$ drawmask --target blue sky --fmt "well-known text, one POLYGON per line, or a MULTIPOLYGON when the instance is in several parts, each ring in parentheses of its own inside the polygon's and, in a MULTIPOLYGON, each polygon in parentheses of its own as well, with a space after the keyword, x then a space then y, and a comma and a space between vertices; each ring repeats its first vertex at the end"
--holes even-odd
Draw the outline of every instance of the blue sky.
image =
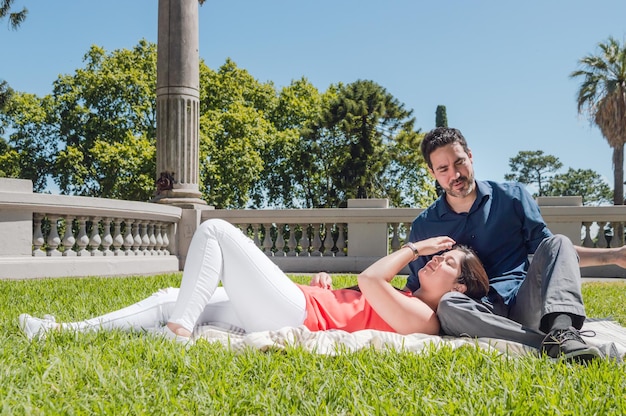
MULTIPOLYGON (((395 0, 237 1, 208 0, 200 8, 200 57, 215 70, 229 57, 260 81, 272 81, 278 88, 304 76, 322 92, 332 83, 370 79, 381 85, 414 112, 416 126, 426 131, 434 127, 436 105, 446 105, 449 125, 463 131, 473 151, 477 178, 501 180, 509 170, 508 161, 521 150, 540 150, 558 157, 566 168, 592 169, 603 175, 612 187, 611 150, 599 131, 576 112, 576 92, 579 81, 569 78, 579 59, 597 51, 596 45, 612 36, 623 42, 626 38, 626 0, 532 0, 512 2, 497 0, 395 0)), ((0 27, 0 76, 16 90, 43 95, 51 93, 53 82, 59 74, 70 74, 83 65, 82 58, 92 44, 110 50, 134 47, 141 38, 157 41, 157 0, 15 0, 15 8, 27 7, 30 15, 16 32, 0 27)))

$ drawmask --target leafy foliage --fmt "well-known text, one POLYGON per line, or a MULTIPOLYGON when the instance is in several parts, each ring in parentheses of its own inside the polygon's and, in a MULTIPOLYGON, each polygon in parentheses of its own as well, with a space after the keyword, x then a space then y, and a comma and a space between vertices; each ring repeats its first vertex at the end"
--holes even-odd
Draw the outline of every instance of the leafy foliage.
POLYGON ((590 169, 576 169, 569 168, 566 173, 558 174, 554 175, 546 187, 545 196, 581 196, 583 205, 600 205, 610 203, 612 198, 612 190, 599 174, 590 169))
POLYGON ((550 155, 544 155, 544 151, 520 151, 516 157, 510 159, 510 166, 514 173, 505 174, 505 179, 516 181, 528 185, 536 185, 540 191, 533 196, 582 196, 583 205, 599 205, 609 202, 611 197, 611 189, 597 172, 589 169, 576 169, 569 168, 566 173, 557 173, 562 164, 556 156, 550 155))
POLYGON ((201 114, 200 127, 201 139, 200 146, 201 190, 207 203, 220 208, 242 208, 248 204, 251 192, 260 178, 264 169, 263 151, 276 136, 277 130, 267 116, 276 105, 276 94, 272 83, 263 84, 252 77, 246 70, 238 68, 233 61, 229 60, 216 72, 203 65, 201 67, 201 114))
POLYGON ((52 127, 49 122, 52 105, 51 97, 40 98, 32 94, 13 92, 9 100, 0 113, 0 124, 3 130, 9 132, 8 140, 3 141, 4 152, 0 157, 0 174, 9 177, 32 179, 34 191, 42 192, 46 187, 47 180, 53 169, 53 160, 57 150, 56 144, 50 137, 52 133, 52 127))
POLYGON ((626 141, 626 44, 622 44, 613 37, 609 37, 607 41, 598 44, 599 54, 590 54, 579 60, 580 69, 570 73, 571 78, 582 78, 577 97, 578 113, 586 113, 590 120, 597 125, 613 150, 614 190, 614 196, 613 201, 615 205, 624 205, 624 145, 626 141))
MULTIPOLYGON (((323 94, 303 77, 278 91, 271 82, 260 82, 229 59, 216 72, 200 62, 200 189, 205 200, 218 208, 273 207, 335 207, 345 205, 348 198, 363 197, 389 198, 392 206, 426 206, 433 200, 433 186, 418 150, 421 137, 409 110, 382 87, 371 81, 359 81, 346 85, 331 85, 323 94)), ((93 45, 84 57, 84 66, 73 73, 59 76, 53 85, 53 94, 42 98, 15 91, 0 110, 0 128, 10 134, 2 143, 4 151, 0 159, 0 175, 32 179, 36 191, 44 191, 49 180, 54 180, 61 193, 147 201, 154 192, 156 115, 156 46, 143 40, 131 50, 108 51, 93 45)))
POLYGON ((26 17, 28 13, 28 9, 24 7, 19 11, 12 11, 12 6, 15 0, 2 0, 0 3, 0 21, 8 16, 9 24, 10 28, 15 30, 22 24, 26 17))
POLYGON ((545 189, 548 182, 551 177, 556 171, 562 167, 562 164, 557 157, 550 155, 544 155, 543 151, 539 150, 537 151, 521 151, 514 157, 510 159, 509 163, 512 173, 505 174, 505 180, 518 182, 530 185, 536 185, 538 189, 538 193, 534 196, 545 196, 545 189))
MULTIPOLYGON (((0 21, 8 17, 8 22, 11 29, 15 30, 23 23, 29 11, 25 7, 18 11, 12 11, 14 0, 1 0, 0 5, 0 21)), ((12 91, 8 84, 5 80, 0 79, 0 110, 4 107, 8 101, 12 93, 12 91)), ((0 134, 3 134, 2 128, 0 126, 0 134)))
POLYGON ((396 184, 391 181, 393 174, 389 169, 403 170, 407 167, 400 163, 393 164, 392 151, 401 137, 407 143, 415 143, 418 132, 414 131, 414 120, 411 110, 406 110, 403 105, 381 86, 372 81, 359 80, 350 84, 336 86, 336 96, 331 96, 318 121, 313 124, 307 137, 311 140, 311 147, 317 156, 328 160, 321 165, 328 168, 326 177, 334 179, 325 182, 332 185, 326 191, 327 199, 323 206, 343 206, 349 198, 372 198, 389 197, 395 205, 401 202, 396 188, 396 184))
POLYGON ((54 125, 54 136, 60 148, 55 164, 55 180, 63 192, 91 196, 148 200, 152 194, 155 171, 155 150, 146 148, 155 147, 156 121, 155 89, 156 71, 156 46, 143 40, 132 50, 118 50, 108 54, 102 48, 93 46, 85 56, 85 68, 76 70, 74 75, 60 76, 54 84, 52 116, 54 125), (134 186, 128 188, 129 176, 135 176, 134 186), (112 155, 117 148, 118 156, 112 155))
POLYGON ((436 111, 436 127, 448 127, 448 123, 447 116, 446 107, 443 105, 438 105, 436 111))

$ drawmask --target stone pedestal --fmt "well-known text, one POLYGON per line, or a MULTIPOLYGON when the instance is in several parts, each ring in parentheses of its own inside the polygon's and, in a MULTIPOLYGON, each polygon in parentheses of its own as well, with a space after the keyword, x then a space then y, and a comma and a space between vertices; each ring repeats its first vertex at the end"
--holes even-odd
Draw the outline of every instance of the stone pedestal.
MULTIPOLYGON (((348 255, 352 257, 382 257, 388 254, 389 247, 388 238, 388 223, 370 223, 348 222, 348 255)), ((388 199, 349 199, 347 204, 348 208, 388 208, 388 199)))
MULTIPOLYGON (((0 257, 5 256, 23 256, 32 257, 32 249, 33 221, 32 223, 33 214, 32 210, 22 209, 17 210, 9 209, 2 209, 0 212, 0 257)), ((20 179, 0 178, 0 192, 7 192, 25 194, 32 194, 33 190, 32 181, 20 179)))
MULTIPOLYGON (((580 223, 572 222, 559 222, 551 221, 546 223, 552 234, 561 234, 566 236, 576 245, 581 245, 581 227, 580 223)), ((582 196, 561 196, 559 197, 537 197, 536 199, 540 208, 549 206, 572 207, 582 206, 582 196)))

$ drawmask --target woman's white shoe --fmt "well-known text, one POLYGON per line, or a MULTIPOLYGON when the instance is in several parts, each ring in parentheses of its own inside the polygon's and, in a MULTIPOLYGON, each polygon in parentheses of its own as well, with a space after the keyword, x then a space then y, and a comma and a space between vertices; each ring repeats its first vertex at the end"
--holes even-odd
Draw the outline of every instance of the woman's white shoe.
POLYGON ((51 330, 54 330, 58 326, 53 319, 43 319, 37 318, 27 314, 21 314, 18 319, 19 319, 19 327, 25 334, 28 339, 31 340, 36 337, 36 338, 41 339, 45 338, 45 333, 51 330))

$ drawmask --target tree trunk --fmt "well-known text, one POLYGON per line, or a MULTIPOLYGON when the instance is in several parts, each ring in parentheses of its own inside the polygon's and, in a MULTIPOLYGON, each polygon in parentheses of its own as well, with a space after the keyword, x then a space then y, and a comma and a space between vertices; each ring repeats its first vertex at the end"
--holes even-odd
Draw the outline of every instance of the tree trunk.
MULTIPOLYGON (((614 205, 624 205, 624 145, 623 143, 613 148, 613 160, 614 182, 614 205)), ((615 242, 611 241, 611 247, 617 247, 622 246, 624 242, 624 227, 623 223, 616 223, 613 232, 613 239, 617 239, 615 242)))
POLYGON ((624 146, 625 145, 621 144, 613 148, 613 161, 614 183, 614 205, 624 205, 624 146))

